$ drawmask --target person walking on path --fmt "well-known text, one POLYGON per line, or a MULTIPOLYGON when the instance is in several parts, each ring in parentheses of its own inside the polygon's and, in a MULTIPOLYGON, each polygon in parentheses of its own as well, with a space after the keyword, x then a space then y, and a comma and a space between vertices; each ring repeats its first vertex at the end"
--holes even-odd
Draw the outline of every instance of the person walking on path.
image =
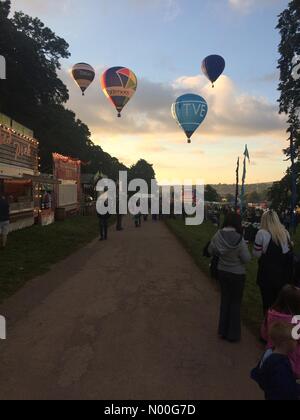
POLYGON ((109 213, 104 214, 106 215, 102 215, 98 214, 100 231, 100 241, 107 240, 108 238, 108 222, 110 217, 109 213))
POLYGON ((221 287, 221 303, 219 329, 219 333, 220 337, 231 342, 239 342, 241 338, 241 307, 246 278, 246 265, 252 258, 242 234, 241 216, 231 213, 226 216, 223 229, 218 231, 212 240, 209 246, 208 251, 210 255, 219 257, 218 266, 218 277, 221 287))
POLYGON ((103 195, 103 202, 105 202, 105 205, 106 211, 100 214, 101 213, 97 212, 98 220, 99 218, 100 237, 100 241, 103 241, 108 239, 108 223, 110 216, 108 208, 107 189, 106 187, 105 191, 105 195, 103 195))
POLYGON ((268 311, 275 303, 283 287, 291 281, 292 277, 293 262, 291 256, 293 246, 289 234, 285 228, 281 223, 279 218, 276 212, 272 210, 265 213, 262 217, 261 224, 261 228, 257 234, 255 242, 253 255, 259 259, 259 266, 257 278, 257 283, 260 288, 264 312, 265 316, 268 311))
POLYGON ((140 212, 134 216, 135 226, 136 228, 140 228, 142 224, 142 215, 140 212))
POLYGON ((1 248, 5 248, 7 243, 7 239, 9 231, 10 217, 10 208, 5 196, 0 196, 0 238, 1 236, 0 246, 1 248))
POLYGON ((123 216, 121 213, 120 198, 120 194, 124 194, 120 191, 120 187, 118 183, 117 188, 117 204, 116 225, 116 230, 119 232, 123 231, 123 223, 122 225, 123 220, 123 216))

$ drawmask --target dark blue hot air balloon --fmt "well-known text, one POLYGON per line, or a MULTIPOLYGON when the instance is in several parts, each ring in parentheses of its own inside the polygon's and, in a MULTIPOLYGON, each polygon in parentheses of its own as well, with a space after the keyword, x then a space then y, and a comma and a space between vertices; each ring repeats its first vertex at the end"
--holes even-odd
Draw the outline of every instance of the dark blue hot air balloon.
POLYGON ((192 94, 187 94, 178 98, 172 106, 172 113, 174 118, 186 134, 188 139, 188 143, 191 143, 191 138, 194 133, 199 127, 205 119, 207 115, 208 111, 208 107, 207 103, 204 98, 198 95, 192 94))
POLYGON ((218 55, 213 55, 206 57, 203 61, 202 66, 202 70, 203 72, 212 83, 214 88, 214 84, 222 74, 224 72, 226 65, 224 58, 218 55))

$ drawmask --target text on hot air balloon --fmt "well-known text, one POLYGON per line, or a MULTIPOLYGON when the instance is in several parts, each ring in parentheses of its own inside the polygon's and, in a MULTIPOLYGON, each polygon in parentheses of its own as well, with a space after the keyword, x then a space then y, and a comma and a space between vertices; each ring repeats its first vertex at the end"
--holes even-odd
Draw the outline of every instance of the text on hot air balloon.
POLYGON ((195 111, 194 112, 195 117, 196 116, 205 117, 205 116, 207 112, 207 104, 203 103, 195 104, 197 103, 184 103, 183 106, 185 109, 186 115, 189 116, 191 112, 195 111))
POLYGON ((113 97, 118 96, 131 98, 131 97, 135 91, 133 89, 119 88, 107 88, 107 92, 109 96, 113 97))

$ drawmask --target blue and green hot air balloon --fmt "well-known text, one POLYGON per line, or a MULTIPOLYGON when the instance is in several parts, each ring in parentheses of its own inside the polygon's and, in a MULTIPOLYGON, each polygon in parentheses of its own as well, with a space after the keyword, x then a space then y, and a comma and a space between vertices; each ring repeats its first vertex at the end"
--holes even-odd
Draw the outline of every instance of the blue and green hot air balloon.
POLYGON ((174 118, 186 134, 189 143, 191 143, 191 138, 192 136, 206 118, 208 111, 208 106, 206 100, 202 97, 198 95, 194 94, 187 94, 178 98, 172 106, 172 113, 174 118))

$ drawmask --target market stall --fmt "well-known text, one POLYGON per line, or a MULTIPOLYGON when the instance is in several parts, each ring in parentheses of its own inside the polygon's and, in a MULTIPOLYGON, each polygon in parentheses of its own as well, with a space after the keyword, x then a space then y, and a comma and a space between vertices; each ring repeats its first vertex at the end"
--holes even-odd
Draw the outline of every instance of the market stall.
POLYGON ((27 178, 32 181, 33 196, 34 204, 35 218, 35 222, 44 226, 54 223, 55 219, 55 202, 54 198, 55 194, 55 186, 59 184, 59 183, 52 175, 48 174, 40 174, 37 176, 29 176, 25 175, 25 179, 27 178))
POLYGON ((39 174, 38 141, 33 138, 33 133, 29 130, 5 116, 0 114, 0 192, 5 195, 10 205, 10 219, 11 221, 10 230, 18 230, 33 225, 35 221, 35 210, 33 190, 33 182, 31 178, 39 174))
POLYGON ((54 177, 60 183, 55 186, 54 204, 56 211, 56 220, 62 220, 66 217, 71 215, 78 214, 80 210, 81 190, 80 180, 81 174, 81 161, 70 157, 66 157, 55 153, 53 155, 53 171, 54 177))

